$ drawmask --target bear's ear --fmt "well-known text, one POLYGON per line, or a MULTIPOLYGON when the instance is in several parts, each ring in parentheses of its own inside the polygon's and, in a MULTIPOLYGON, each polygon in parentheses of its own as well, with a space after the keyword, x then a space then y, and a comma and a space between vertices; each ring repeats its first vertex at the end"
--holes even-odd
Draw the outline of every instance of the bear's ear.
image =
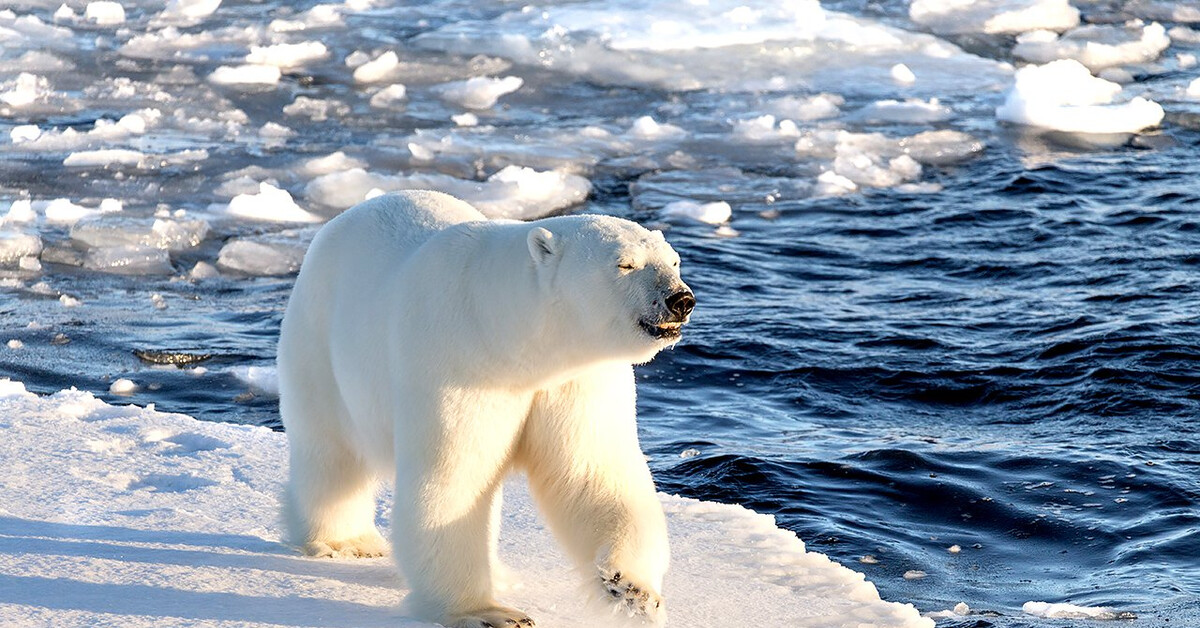
POLYGON ((531 257, 538 263, 542 263, 555 254, 557 249, 557 243, 552 232, 542 227, 537 227, 529 231, 527 238, 527 242, 531 257))

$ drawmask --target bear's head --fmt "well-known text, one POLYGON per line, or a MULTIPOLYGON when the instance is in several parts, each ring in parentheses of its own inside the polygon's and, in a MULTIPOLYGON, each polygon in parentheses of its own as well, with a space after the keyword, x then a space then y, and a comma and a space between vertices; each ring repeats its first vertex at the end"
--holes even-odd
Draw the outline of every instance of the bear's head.
POLYGON ((585 352, 609 359, 626 359, 634 363, 648 362, 659 350, 677 343, 695 305, 694 294, 680 278, 680 257, 666 241, 661 231, 648 230, 633 222, 608 216, 572 216, 542 220, 528 231, 527 243, 543 289, 551 292, 555 316, 585 352))

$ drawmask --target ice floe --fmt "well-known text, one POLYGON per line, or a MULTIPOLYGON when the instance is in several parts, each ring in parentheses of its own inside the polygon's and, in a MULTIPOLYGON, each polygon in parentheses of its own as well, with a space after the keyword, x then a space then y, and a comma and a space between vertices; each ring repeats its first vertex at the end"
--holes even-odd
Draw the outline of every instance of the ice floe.
POLYGON ((1059 131, 1081 133, 1133 133, 1159 124, 1164 116, 1163 107, 1152 101, 1139 96, 1118 104, 1113 102, 1123 89, 1119 84, 1093 76, 1084 65, 1072 59, 1055 61, 1042 66, 1032 65, 1017 70, 1014 86, 1009 91, 1003 104, 996 109, 999 120, 1059 131))

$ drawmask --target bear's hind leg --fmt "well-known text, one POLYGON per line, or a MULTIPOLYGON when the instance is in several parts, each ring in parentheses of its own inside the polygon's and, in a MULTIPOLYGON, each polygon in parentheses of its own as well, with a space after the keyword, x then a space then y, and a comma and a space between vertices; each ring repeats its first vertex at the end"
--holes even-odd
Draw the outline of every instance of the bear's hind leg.
POLYGON ((321 403, 314 399, 302 400, 285 397, 281 399, 289 443, 290 475, 285 498, 285 521, 291 543, 301 548, 308 555, 320 557, 374 557, 388 554, 388 545, 375 526, 377 478, 373 470, 347 444, 334 427, 344 416, 331 400, 321 403))

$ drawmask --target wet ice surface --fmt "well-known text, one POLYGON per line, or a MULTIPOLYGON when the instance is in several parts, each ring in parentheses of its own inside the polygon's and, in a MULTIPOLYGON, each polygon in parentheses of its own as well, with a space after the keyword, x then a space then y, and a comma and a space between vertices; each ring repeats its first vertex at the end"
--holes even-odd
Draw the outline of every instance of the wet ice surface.
MULTIPOLYGON (((322 222, 367 197, 400 189, 434 188, 466 198, 492 217, 521 218, 580 211, 612 213, 668 230, 700 292, 700 307, 685 344, 643 371, 644 436, 662 483, 693 496, 755 502, 844 563, 877 556, 867 572, 888 598, 916 601, 922 609, 998 609, 1000 625, 1038 625, 1021 604, 1042 600, 1188 617, 1186 603, 1156 604, 1195 591, 1197 576, 1172 560, 1195 548, 1194 500, 1195 448, 1181 418, 1194 415, 1194 292, 1196 128, 1200 127, 1200 9, 1188 3, 1001 0, 982 2, 696 2, 610 0, 528 6, 444 1, 419 6, 379 0, 327 4, 186 0, 98 3, 21 0, 0 11, 0 350, 4 372, 45 393, 72 386, 205 418, 278 426, 270 367, 283 308, 305 247, 322 222), (1078 467, 1109 447, 1159 462, 1140 487, 1147 524, 1124 510, 1135 487, 1104 502, 1110 513, 1092 518, 1098 498, 1050 497, 1026 476, 1051 476, 1064 491, 1124 491, 1078 467), (984 513, 938 525, 914 475, 936 474, 984 513), (166 351, 210 357, 159 364, 133 352, 166 351), (1044 465, 1028 459, 1012 443, 1025 439, 1047 447, 1044 465), (1101 542, 1117 566, 1074 556, 1101 542), (1023 497, 999 513, 984 507, 1010 489, 1023 497), (1023 556, 1034 546, 1065 561, 1048 567, 1023 556), (1024 406, 1025 388, 1031 378, 1050 398, 1024 406), (1151 391, 1131 402, 1102 396, 1111 389, 1151 391), (1180 438, 1157 444, 1155 422, 1174 426, 1180 438), (821 502, 818 495, 857 491, 865 499, 821 502), (871 524, 880 510, 907 531, 871 524), (1094 418, 1124 409, 1119 429, 1094 418), (1028 62, 1036 79, 1022 84, 1014 68, 1028 62), (839 475, 842 466, 871 476, 851 481, 839 475), (1101 445, 1094 431, 1126 431, 1101 445), (1054 450, 1065 433, 1080 450, 1054 450), (897 482, 911 492, 888 502, 897 482), (802 446, 791 434, 821 434, 802 446)), ((1143 461, 1105 460, 1133 472, 1143 461)))

